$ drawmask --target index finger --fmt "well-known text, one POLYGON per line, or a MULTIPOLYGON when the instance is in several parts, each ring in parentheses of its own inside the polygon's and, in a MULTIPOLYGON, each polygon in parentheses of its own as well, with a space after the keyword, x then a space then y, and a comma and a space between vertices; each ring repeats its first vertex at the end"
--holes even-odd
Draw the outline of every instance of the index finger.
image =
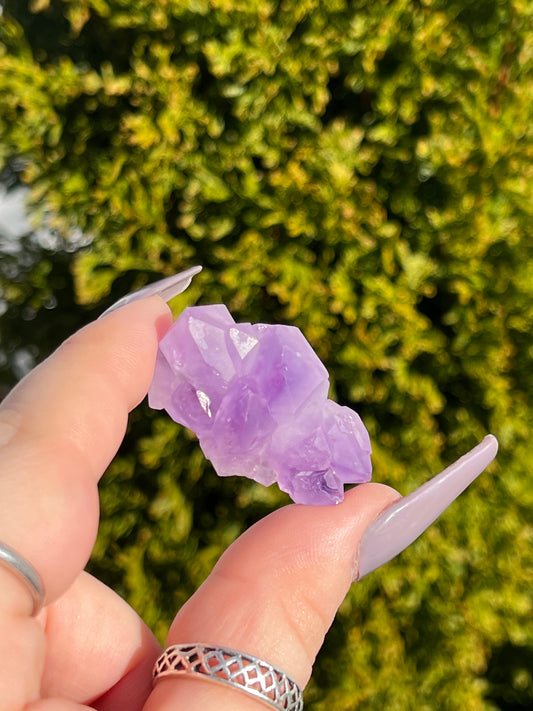
POLYGON ((144 397, 152 377, 159 339, 170 325, 172 317, 166 304, 157 296, 128 305, 89 325, 70 338, 48 359, 28 375, 3 402, 0 411, 0 499, 4 508, 0 526, 0 540, 11 546, 38 570, 43 580, 49 603, 66 590, 86 564, 95 540, 98 521, 97 481, 116 452, 125 432, 128 412, 144 397))

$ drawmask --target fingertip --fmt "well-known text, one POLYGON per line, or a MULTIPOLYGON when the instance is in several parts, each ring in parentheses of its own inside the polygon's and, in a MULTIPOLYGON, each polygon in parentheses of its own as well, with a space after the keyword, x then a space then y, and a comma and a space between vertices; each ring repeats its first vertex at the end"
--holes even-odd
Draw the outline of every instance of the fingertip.
MULTIPOLYGON (((158 296, 152 296, 128 304, 87 325, 67 339, 49 359, 52 372, 76 373, 77 384, 109 381, 122 388, 125 403, 128 410, 132 409, 145 395, 152 377, 158 343, 172 324, 172 314, 167 304, 158 296)), ((83 399, 81 405, 89 405, 83 399)))
POLYGON ((349 491, 341 504, 330 506, 291 505, 277 511, 263 519, 241 536, 221 557, 212 575, 180 611, 170 630, 168 644, 204 641, 240 649, 263 658, 285 670, 303 687, 311 674, 311 666, 338 608, 352 584, 357 566, 357 553, 361 539, 370 522, 388 505, 400 496, 393 488, 378 484, 364 484, 349 491))
POLYGON ((352 497, 357 500, 357 504, 364 512, 365 516, 371 520, 385 507, 401 497, 398 491, 392 487, 378 482, 368 482, 356 486, 346 493, 344 502, 340 505, 348 505, 351 501, 352 497))
POLYGON ((104 312, 97 320, 97 322, 107 322, 111 320, 117 320, 122 321, 127 318, 153 319, 158 327, 161 326, 166 331, 172 322, 172 312, 167 302, 160 295, 153 295, 133 301, 118 308, 112 311, 104 312))

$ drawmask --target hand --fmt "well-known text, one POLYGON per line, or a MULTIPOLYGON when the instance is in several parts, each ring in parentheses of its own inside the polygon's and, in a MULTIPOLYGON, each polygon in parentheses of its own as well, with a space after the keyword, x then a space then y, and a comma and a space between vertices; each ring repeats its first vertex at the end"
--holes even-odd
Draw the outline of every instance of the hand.
MULTIPOLYGON (((125 432, 128 412, 144 397, 152 376, 158 341, 171 323, 171 313, 160 298, 150 297, 121 308, 75 334, 16 388, 2 404, 0 419, 1 500, 0 539, 24 556, 40 572, 46 592, 46 606, 36 619, 31 616, 31 597, 7 567, 0 566, 0 710, 73 711, 87 705, 101 710, 158 711, 181 708, 253 711, 264 706, 245 694, 219 685, 181 679, 164 681, 151 690, 151 668, 161 650, 150 631, 122 599, 83 570, 95 541, 98 519, 97 482, 114 455, 125 432)), ((169 632, 168 643, 205 641, 237 648, 262 658, 287 671, 303 688, 309 679, 312 663, 337 609, 352 582, 359 539, 370 520, 399 494, 384 486, 369 483, 350 492, 342 505, 335 507, 289 506, 272 514, 243 535, 224 555, 207 581, 179 612, 169 632)))
MULTIPOLYGON (((208 711, 258 711, 266 706, 241 691, 189 678, 168 679, 152 687, 151 670, 161 650, 156 640, 134 611, 110 589, 83 571, 96 537, 98 518, 97 482, 116 452, 125 431, 128 412, 143 399, 152 377, 158 341, 171 324, 171 313, 159 297, 149 297, 124 306, 75 334, 16 387, 0 407, 0 500, 2 504, 0 540, 25 557, 40 574, 46 591, 45 608, 33 618, 32 601, 27 588, 5 564, 0 566, 0 711, 73 711, 90 708, 106 711, 208 711)), ((371 526, 380 545, 364 545, 365 574, 405 547, 420 531, 393 549, 383 531, 412 508, 418 506, 422 529, 427 526, 427 500, 420 505, 417 492, 395 505, 400 495, 382 484, 365 484, 351 490, 339 506, 314 507, 290 505, 268 516, 240 537, 222 557, 208 579, 177 615, 169 632, 167 644, 201 642, 228 646, 259 657, 286 671, 303 688, 310 677, 313 661, 340 603, 357 575, 359 543, 372 520, 386 507, 386 524, 380 516, 371 526), (372 560, 377 549, 387 556, 372 560)), ((478 474, 496 453, 492 440, 476 457, 478 474)), ((454 477, 464 481, 450 501, 465 487, 465 465, 460 459, 454 477)), ((449 486, 450 474, 433 480, 430 486, 449 486)))

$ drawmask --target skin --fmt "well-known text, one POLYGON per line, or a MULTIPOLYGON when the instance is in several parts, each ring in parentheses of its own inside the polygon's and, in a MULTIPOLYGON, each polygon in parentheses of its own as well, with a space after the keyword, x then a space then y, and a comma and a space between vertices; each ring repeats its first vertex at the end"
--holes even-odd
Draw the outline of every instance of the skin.
MULTIPOLYGON (((0 540, 17 550, 40 572, 47 594, 45 608, 34 619, 31 598, 24 585, 4 566, 0 566, 0 711, 78 711, 89 708, 105 711, 175 711, 182 708, 191 711, 258 711, 265 706, 245 694, 213 683, 188 679, 164 679, 151 690, 151 667, 161 651, 155 638, 134 611, 110 589, 83 571, 95 541, 99 513, 97 484, 124 437, 128 413, 144 398, 152 377, 158 342, 173 321, 164 300, 152 296, 120 308, 72 336, 53 355, 26 377, 0 405, 0 540)), ((365 484, 350 491, 341 505, 328 507, 287 506, 259 522, 236 541, 221 558, 209 578, 178 613, 170 629, 167 643, 203 642, 234 647, 263 658, 287 671, 303 688, 309 680, 315 656, 357 570, 357 551, 362 534, 377 514, 399 497, 398 492, 378 484, 365 484)))

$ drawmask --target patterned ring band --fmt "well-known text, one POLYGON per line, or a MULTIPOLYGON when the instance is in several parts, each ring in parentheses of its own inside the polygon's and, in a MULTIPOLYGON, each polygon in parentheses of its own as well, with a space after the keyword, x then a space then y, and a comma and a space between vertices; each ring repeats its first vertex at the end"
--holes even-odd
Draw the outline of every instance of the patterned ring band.
POLYGON ((226 647, 196 643, 170 646, 156 661, 153 672, 154 684, 162 678, 178 676, 189 676, 225 684, 249 694, 280 711, 302 711, 303 707, 302 693, 297 684, 285 673, 277 669, 270 664, 255 657, 226 647))
POLYGON ((13 549, 0 541, 0 563, 10 570, 20 581, 24 583, 32 598, 33 605, 32 616, 37 615, 43 604, 45 595, 44 588, 40 575, 30 563, 13 549))

